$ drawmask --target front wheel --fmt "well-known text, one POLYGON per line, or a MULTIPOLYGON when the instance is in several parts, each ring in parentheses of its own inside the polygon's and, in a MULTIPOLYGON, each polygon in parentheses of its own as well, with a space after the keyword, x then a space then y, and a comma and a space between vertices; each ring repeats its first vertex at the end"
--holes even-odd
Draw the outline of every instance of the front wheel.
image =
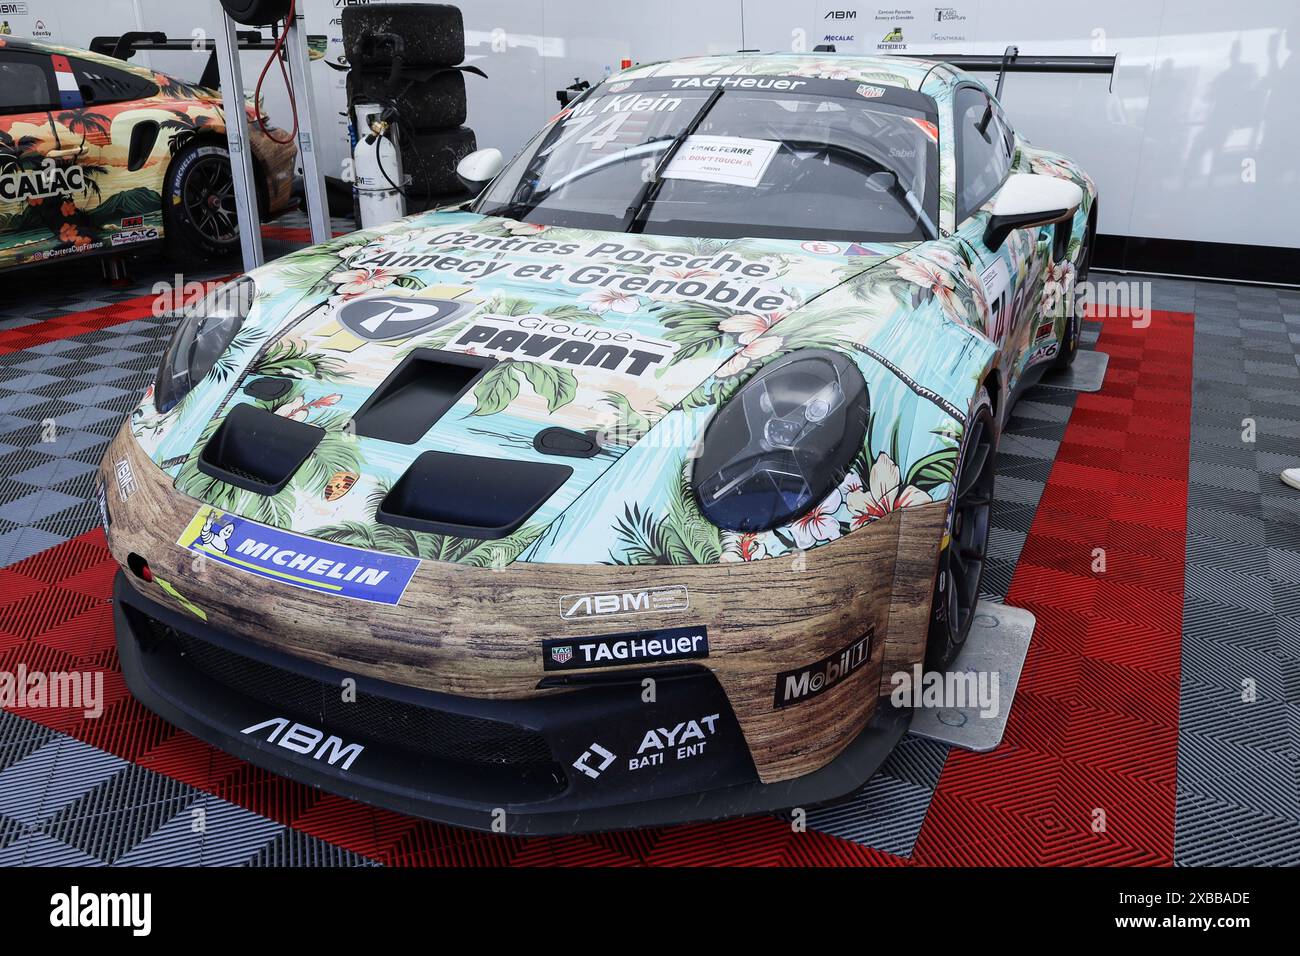
POLYGON ((163 214, 169 250, 180 259, 209 259, 231 254, 239 248, 239 228, 229 154, 225 146, 212 144, 186 146, 177 154, 167 173, 163 198, 163 214))
POLYGON ((940 556, 935 583, 926 653, 926 668, 933 671, 946 670, 957 656, 968 635, 980 594, 980 584, 987 556, 996 457, 999 433, 987 390, 981 387, 968 417, 954 480, 954 498, 947 544, 940 556))

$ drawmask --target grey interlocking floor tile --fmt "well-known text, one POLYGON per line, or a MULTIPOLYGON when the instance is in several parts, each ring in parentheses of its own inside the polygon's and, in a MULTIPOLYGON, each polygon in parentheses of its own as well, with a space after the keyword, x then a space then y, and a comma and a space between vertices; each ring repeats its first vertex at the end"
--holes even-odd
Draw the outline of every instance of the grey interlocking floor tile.
POLYGON ((33 524, 78 504, 81 499, 55 491, 42 489, 29 494, 0 506, 0 518, 23 524, 33 524))
POLYGON ((1300 459, 1300 389, 1297 385, 1296 341, 1290 334, 1277 290, 1197 287, 1196 334, 1185 591, 1175 859, 1181 865, 1300 863, 1300 728, 1292 702, 1300 683, 1296 660, 1300 645, 1300 628, 1288 625, 1300 609, 1294 577, 1300 566, 1300 514, 1300 494, 1293 510, 1275 474, 1300 459), (1236 422, 1224 421, 1228 416, 1253 418, 1258 433, 1254 444, 1243 442, 1236 422), (1241 332, 1237 354, 1231 354, 1223 345, 1233 325, 1241 332), (1257 697, 1252 704, 1242 700, 1242 680, 1253 681, 1257 697))
POLYGON ((40 828, 45 834, 108 863, 114 863, 199 799, 200 792, 184 784, 138 766, 128 764, 119 772, 83 795, 43 822, 40 828))
POLYGON ((121 759, 62 735, 55 735, 41 746, 0 772, 0 814, 32 826, 59 812, 68 804, 130 766, 121 759))
POLYGON ((328 843, 308 834, 286 828, 258 850, 245 864, 251 866, 373 866, 373 862, 350 851, 328 843))
POLYGON ((286 826, 210 795, 200 794, 195 800, 116 860, 116 866, 199 866, 239 865, 249 862, 269 844, 285 832, 286 826))

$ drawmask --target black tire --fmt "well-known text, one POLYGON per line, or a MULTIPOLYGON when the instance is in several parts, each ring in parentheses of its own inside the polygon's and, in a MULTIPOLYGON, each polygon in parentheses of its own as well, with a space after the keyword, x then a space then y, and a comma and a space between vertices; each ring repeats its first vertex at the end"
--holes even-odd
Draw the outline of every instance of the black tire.
POLYGON ((403 64, 408 69, 433 66, 452 66, 462 63, 465 55, 463 18, 460 9, 452 5, 416 3, 384 3, 382 4, 345 6, 342 12, 342 28, 345 58, 352 67, 385 66, 391 61, 391 52, 381 40, 382 34, 395 34, 403 39, 403 64))
POLYGON ((1081 330, 1082 317, 1079 313, 1075 291, 1088 278, 1095 236, 1095 202, 1094 210, 1085 233, 1079 259, 1079 266, 1076 273, 1075 284, 1066 306, 1070 311, 1060 348, 1051 366, 1052 370, 1063 370, 1072 365, 1077 355, 1081 330))
MULTIPOLYGON (((468 117, 464 74, 458 70, 448 70, 423 81, 401 81, 398 85, 399 95, 391 100, 398 112, 398 122, 404 131, 413 132, 460 127, 468 117)), ((347 99, 350 108, 360 103, 390 103, 390 95, 386 87, 387 74, 352 70, 347 75, 347 99)))
POLYGON ((402 132, 402 156, 403 172, 412 177, 406 191, 414 197, 448 196, 464 193, 464 187, 456 175, 456 165, 463 157, 476 150, 476 141, 473 131, 465 126, 456 129, 408 135, 402 132))
POLYGON ((233 254, 239 249, 239 230, 229 156, 226 146, 218 143, 196 143, 183 148, 173 159, 166 175, 162 199, 165 236, 169 253, 183 261, 211 259, 233 254))
POLYGON ((222 5, 229 17, 240 24, 254 26, 264 26, 283 20, 288 11, 289 0, 222 0, 222 5))
POLYGON ((925 660, 927 670, 942 671, 949 667, 965 643, 979 598, 979 589, 987 554, 995 462, 1000 432, 987 390, 981 387, 969 414, 958 459, 948 542, 938 560, 925 660))

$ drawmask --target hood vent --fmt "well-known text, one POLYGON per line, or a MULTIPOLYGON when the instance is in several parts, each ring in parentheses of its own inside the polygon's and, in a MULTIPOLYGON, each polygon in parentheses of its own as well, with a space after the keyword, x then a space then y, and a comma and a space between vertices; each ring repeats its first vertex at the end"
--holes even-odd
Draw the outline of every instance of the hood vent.
POLYGON ((516 531, 572 474, 571 466, 527 461, 512 461, 431 451, 421 454, 386 495, 376 514, 379 522, 410 530, 481 539, 500 539, 516 531))
POLYGON ((274 495, 281 491, 323 438, 324 430, 318 427, 279 416, 267 410, 246 404, 234 406, 203 449, 197 463, 199 471, 229 484, 263 495, 274 495))
POLYGON ((496 362, 494 358, 426 349, 415 349, 385 380, 365 402, 354 417, 356 435, 409 445, 418 442, 429 430, 496 362))

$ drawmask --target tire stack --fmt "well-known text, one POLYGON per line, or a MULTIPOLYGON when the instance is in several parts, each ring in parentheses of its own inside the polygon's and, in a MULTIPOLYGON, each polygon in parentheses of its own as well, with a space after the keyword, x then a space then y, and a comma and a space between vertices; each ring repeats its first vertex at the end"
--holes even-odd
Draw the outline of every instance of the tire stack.
POLYGON ((466 100, 464 73, 455 67, 465 59, 463 16, 457 6, 424 3, 386 3, 345 6, 342 13, 344 52, 350 67, 346 82, 350 118, 357 104, 371 102, 395 107, 403 174, 410 178, 405 188, 409 206, 430 205, 429 200, 456 199, 466 194, 454 171, 459 160, 477 148, 473 130, 465 126, 466 100), (401 37, 403 44, 402 74, 394 89, 390 89, 391 47, 381 40, 385 34, 401 37))

